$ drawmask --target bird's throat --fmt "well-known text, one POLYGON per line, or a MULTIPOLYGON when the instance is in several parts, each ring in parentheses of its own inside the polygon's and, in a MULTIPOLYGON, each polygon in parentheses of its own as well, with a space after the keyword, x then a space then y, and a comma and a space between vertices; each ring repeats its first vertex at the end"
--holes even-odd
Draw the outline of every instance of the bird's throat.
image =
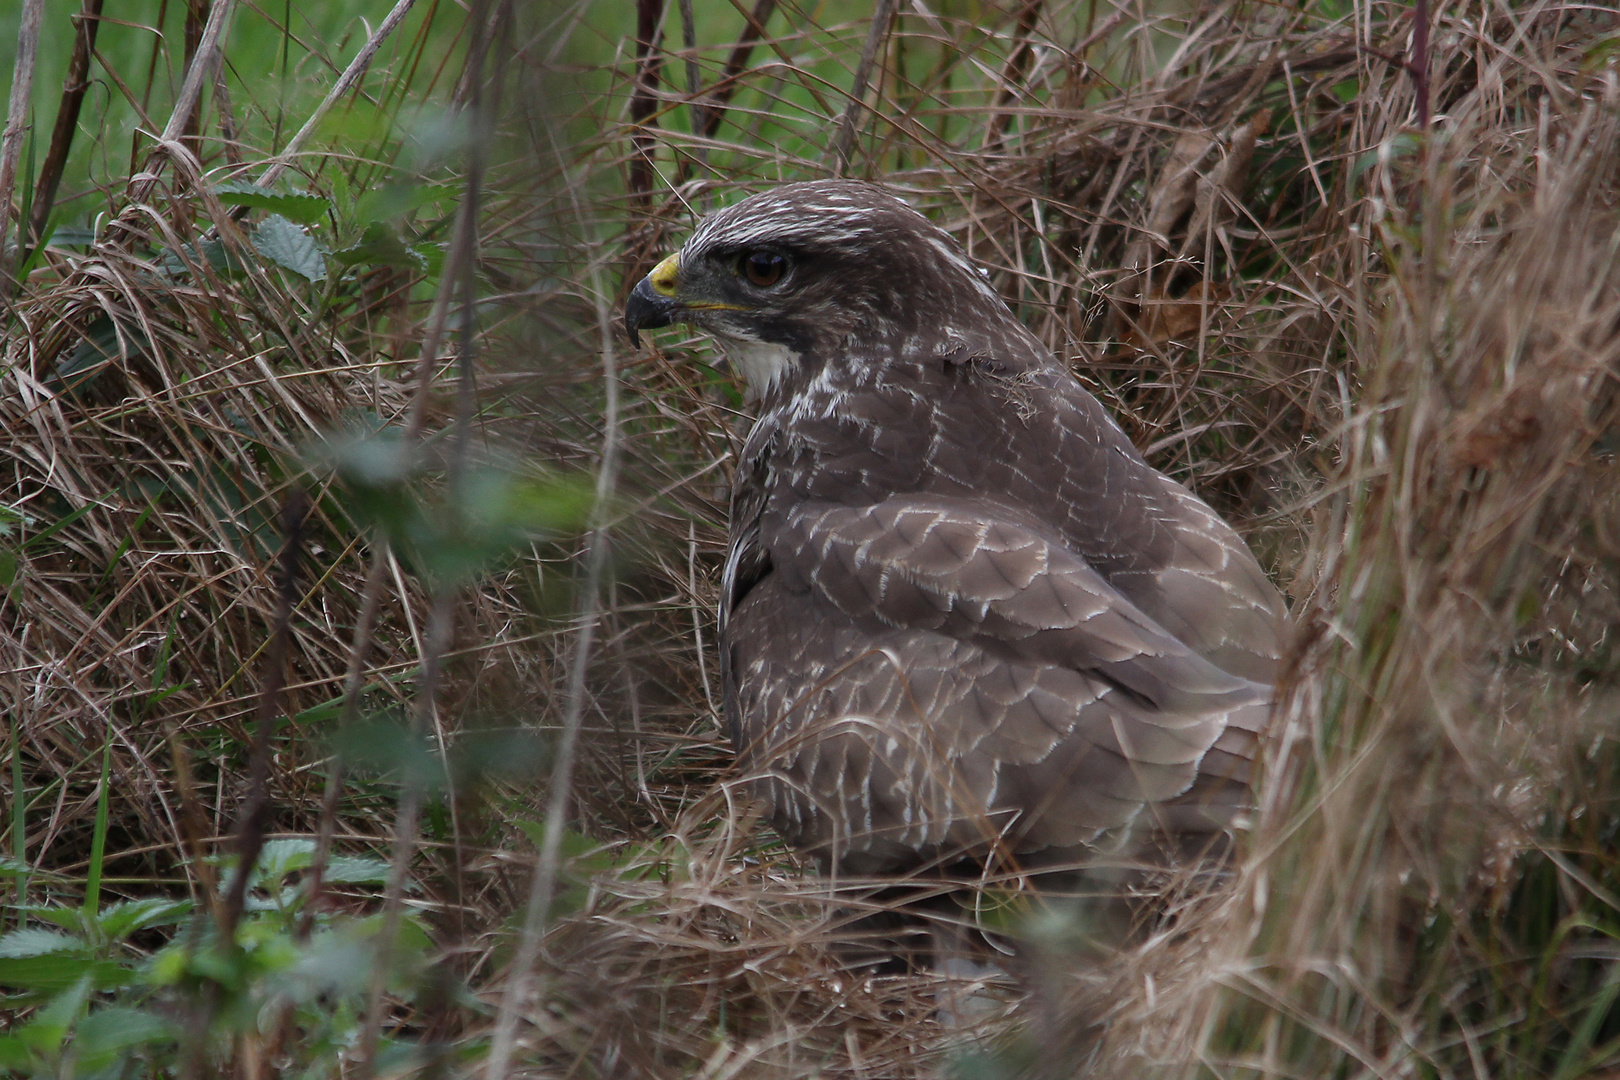
POLYGON ((777 387, 800 360, 801 354, 779 343, 729 336, 719 339, 728 360, 736 372, 744 379, 747 389, 745 396, 748 401, 753 402, 761 400, 777 387))

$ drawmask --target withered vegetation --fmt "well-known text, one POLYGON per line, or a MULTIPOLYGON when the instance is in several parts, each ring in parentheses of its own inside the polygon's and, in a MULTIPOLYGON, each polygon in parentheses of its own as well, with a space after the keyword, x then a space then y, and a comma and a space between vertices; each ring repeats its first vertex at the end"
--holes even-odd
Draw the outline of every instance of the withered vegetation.
MULTIPOLYGON (((458 1071, 551 1076, 856 1077, 1146 1075, 1571 1078, 1620 1072, 1620 395, 1620 16, 1583 4, 1017 4, 799 5, 793 3, 426 7, 399 25, 372 17, 332 42, 220 0, 169 14, 174 84, 64 35, 98 83, 145 111, 127 170, 106 173, 125 145, 85 120, 59 154, 0 139, 7 328, 0 382, 0 660, 9 932, 38 928, 43 906, 188 897, 220 940, 267 902, 264 882, 232 898, 229 854, 315 845, 287 880, 307 915, 288 940, 368 914, 367 958, 404 921, 423 935, 410 976, 363 978, 344 1026, 311 1020, 334 1002, 202 971, 144 988, 140 1004, 172 1020, 180 1073, 458 1071), (1101 949, 1061 910, 1024 912, 1041 961, 975 1023, 940 1023, 941 976, 854 974, 835 947, 862 906, 860 890, 821 880, 772 839, 743 800, 720 727, 713 619, 729 461, 748 425, 742 400, 699 340, 631 350, 616 319, 625 293, 708 209, 769 183, 838 173, 889 183, 959 237, 1021 316, 1111 408, 1149 457, 1229 515, 1290 599, 1295 626, 1256 819, 1223 888, 1173 901, 1174 914, 1126 949, 1101 949), (286 43, 296 95, 243 83, 255 26, 286 43), (87 232, 47 220, 65 167, 87 232), (389 874, 325 873, 336 856, 389 859, 389 874)), ((22 1032, 58 987, 15 982, 5 1032, 22 1032)), ((121 943, 139 958, 194 934, 179 917, 121 943)), ((101 981, 74 1000, 90 1014, 137 991, 101 981)), ((166 1051, 137 1048, 121 1067, 163 1070, 166 1051)))

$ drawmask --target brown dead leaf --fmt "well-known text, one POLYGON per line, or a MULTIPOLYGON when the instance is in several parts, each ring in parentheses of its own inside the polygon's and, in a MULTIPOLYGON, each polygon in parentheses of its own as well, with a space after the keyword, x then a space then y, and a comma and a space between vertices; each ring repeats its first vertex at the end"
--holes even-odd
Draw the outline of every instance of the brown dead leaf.
POLYGON ((1123 347, 1144 351, 1157 351, 1174 342, 1189 343, 1205 324, 1205 309, 1210 305, 1219 303, 1231 297, 1231 288, 1224 284, 1212 284, 1205 280, 1199 280, 1180 298, 1172 298, 1160 293, 1136 306, 1122 338, 1123 347))

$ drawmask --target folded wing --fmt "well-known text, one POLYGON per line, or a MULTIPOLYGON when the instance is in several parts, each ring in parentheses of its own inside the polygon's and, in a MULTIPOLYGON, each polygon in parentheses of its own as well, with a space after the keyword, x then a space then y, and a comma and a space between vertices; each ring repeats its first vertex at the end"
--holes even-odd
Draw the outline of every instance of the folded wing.
POLYGON ((908 494, 863 507, 801 502, 783 520, 765 522, 771 571, 732 613, 730 636, 745 759, 770 773, 766 787, 779 828, 832 861, 877 872, 925 855, 943 860, 1007 847, 1014 854, 1086 844, 1134 820, 1145 806, 1170 803, 1190 790, 1210 749, 1244 741, 1226 733, 1258 730, 1269 700, 1269 687, 1223 671, 1149 617, 1078 556, 1032 523, 986 513, 985 502, 908 494))

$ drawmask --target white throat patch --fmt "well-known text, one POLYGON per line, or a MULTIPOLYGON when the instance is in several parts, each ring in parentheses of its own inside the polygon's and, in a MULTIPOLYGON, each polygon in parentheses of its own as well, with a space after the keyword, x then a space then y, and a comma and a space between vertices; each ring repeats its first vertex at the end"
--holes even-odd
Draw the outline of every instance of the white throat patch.
POLYGON ((743 378, 747 385, 746 399, 751 402, 758 400, 779 383, 789 367, 797 364, 801 354, 780 344, 733 336, 715 336, 733 367, 743 378))

